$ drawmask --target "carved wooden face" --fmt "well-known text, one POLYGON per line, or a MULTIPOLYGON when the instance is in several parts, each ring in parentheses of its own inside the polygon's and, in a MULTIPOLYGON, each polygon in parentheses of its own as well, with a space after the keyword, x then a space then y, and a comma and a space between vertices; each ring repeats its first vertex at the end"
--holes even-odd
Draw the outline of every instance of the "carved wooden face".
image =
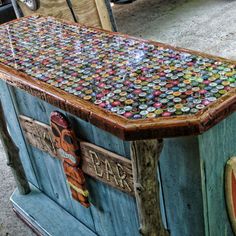
POLYGON ((88 199, 88 191, 85 184, 85 179, 84 174, 82 170, 79 166, 80 162, 79 151, 79 144, 77 140, 76 136, 74 132, 71 128, 69 121, 67 119, 62 113, 56 111, 51 113, 50 122, 51 120, 51 127, 54 138, 54 141, 60 155, 60 156, 64 158, 63 162, 63 166, 64 172, 66 176, 73 198, 81 203, 85 208, 90 206, 88 199))
POLYGON ((67 183, 69 184, 71 192, 73 198, 81 203, 86 208, 90 206, 90 204, 88 198, 89 193, 86 187, 85 183, 85 179, 83 171, 79 168, 75 167, 73 167, 64 161, 63 164, 64 172, 66 175, 67 179, 67 183))
POLYGON ((79 146, 75 134, 71 128, 69 123, 66 117, 62 114, 56 111, 51 113, 51 124, 52 132, 54 136, 54 141, 56 146, 59 150, 60 155, 66 159, 64 160, 71 164, 74 165, 78 164, 79 160, 79 146))

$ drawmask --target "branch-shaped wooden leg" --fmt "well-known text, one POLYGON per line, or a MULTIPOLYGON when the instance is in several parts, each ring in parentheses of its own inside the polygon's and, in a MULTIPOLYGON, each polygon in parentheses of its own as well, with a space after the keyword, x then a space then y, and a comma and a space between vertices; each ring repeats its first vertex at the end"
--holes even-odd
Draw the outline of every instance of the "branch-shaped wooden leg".
POLYGON ((19 150, 17 146, 16 146, 8 132, 6 123, 5 119, 2 105, 0 100, 0 137, 6 154, 7 160, 7 165, 10 166, 15 180, 19 191, 19 193, 24 195, 29 193, 30 191, 29 183, 28 183, 21 161, 19 155, 19 150))
POLYGON ((159 191, 159 184, 157 180, 157 166, 160 155, 162 150, 163 144, 163 140, 140 140, 138 141, 133 141, 131 145, 131 151, 133 167, 134 186, 140 224, 140 234, 144 236, 165 236, 169 235, 168 231, 164 227, 161 216, 160 206, 159 191))

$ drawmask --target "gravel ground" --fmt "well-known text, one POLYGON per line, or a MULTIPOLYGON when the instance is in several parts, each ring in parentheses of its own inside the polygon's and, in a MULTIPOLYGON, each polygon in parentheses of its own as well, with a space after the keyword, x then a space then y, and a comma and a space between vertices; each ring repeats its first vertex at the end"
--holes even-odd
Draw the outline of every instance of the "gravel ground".
MULTIPOLYGON (((161 1, 155 0, 136 0, 134 3, 122 6, 115 5, 113 8, 119 31, 139 37, 150 39, 178 46, 192 49, 233 59, 236 59, 236 1, 222 0, 193 0, 189 1, 181 0, 165 0, 161 1)), ((6 166, 6 162, 2 147, 0 144, 0 236, 10 235, 23 236, 34 235, 31 230, 26 227, 15 215, 12 210, 9 198, 15 187, 15 184, 10 169, 6 166)))

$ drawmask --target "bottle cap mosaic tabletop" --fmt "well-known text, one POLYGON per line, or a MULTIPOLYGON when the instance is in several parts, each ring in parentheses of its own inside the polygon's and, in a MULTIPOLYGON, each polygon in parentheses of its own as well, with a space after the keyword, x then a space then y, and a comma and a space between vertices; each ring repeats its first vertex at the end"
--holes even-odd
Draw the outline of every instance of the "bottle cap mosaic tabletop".
POLYGON ((0 77, 13 85, 26 90, 32 94, 82 118, 124 139, 157 138, 184 135, 199 134, 206 130, 235 110, 236 96, 236 63, 231 61, 183 49, 176 48, 162 44, 138 39, 117 33, 112 33, 76 24, 71 24, 50 17, 30 16, 0 26, 0 77))

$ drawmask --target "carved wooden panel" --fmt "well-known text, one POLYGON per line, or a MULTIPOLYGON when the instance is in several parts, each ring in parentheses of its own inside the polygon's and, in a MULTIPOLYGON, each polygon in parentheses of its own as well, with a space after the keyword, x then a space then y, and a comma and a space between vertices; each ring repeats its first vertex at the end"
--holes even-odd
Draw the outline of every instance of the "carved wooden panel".
MULTIPOLYGON (((134 194, 133 182, 132 167, 131 161, 121 156, 116 154, 97 146, 87 142, 81 141, 80 144, 81 152, 81 156, 83 161, 82 165, 82 169, 86 174, 91 176, 113 187, 130 194, 134 194)), ((26 138, 31 145, 45 152, 47 152, 52 156, 61 159, 63 159, 57 149, 53 142, 51 127, 48 125, 32 119, 28 117, 20 115, 19 118, 20 122, 26 138)))
POLYGON ((85 173, 89 173, 92 176, 110 185, 123 191, 128 192, 133 194, 133 179, 131 161, 125 158, 104 149, 92 144, 85 142, 81 142, 80 144, 82 157, 84 162, 82 168, 85 173))
POLYGON ((45 152, 48 152, 50 155, 55 157, 57 152, 56 148, 53 144, 53 137, 52 135, 50 126, 49 126, 45 124, 24 116, 20 116, 19 119, 22 127, 24 131, 25 136, 31 145, 45 152))

